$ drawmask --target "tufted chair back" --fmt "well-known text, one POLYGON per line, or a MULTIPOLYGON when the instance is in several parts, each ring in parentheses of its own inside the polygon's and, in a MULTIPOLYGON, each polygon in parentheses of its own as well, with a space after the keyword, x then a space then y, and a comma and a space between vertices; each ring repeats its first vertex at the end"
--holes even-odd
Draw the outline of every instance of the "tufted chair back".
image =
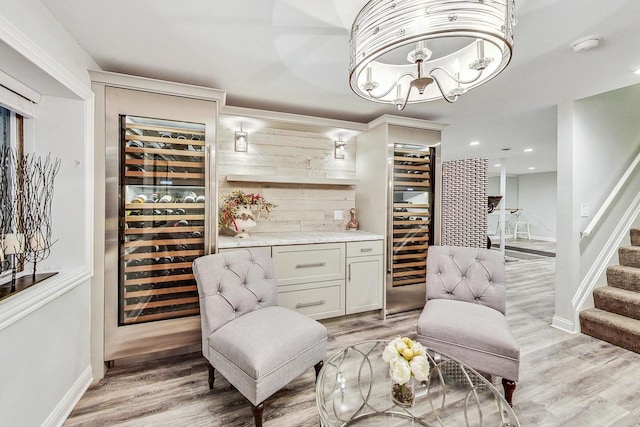
POLYGON ((505 263, 504 258, 500 252, 486 249, 444 246, 432 246, 428 248, 427 267, 427 282, 426 299, 448 299, 480 304, 490 307, 505 314, 505 263))
POLYGON ((203 349, 203 353, 208 357, 209 346, 206 342, 212 333, 227 323, 247 313, 264 307, 277 305, 277 284, 269 248, 253 248, 251 249, 241 249, 197 258, 193 263, 193 271, 197 284, 200 303, 203 349))

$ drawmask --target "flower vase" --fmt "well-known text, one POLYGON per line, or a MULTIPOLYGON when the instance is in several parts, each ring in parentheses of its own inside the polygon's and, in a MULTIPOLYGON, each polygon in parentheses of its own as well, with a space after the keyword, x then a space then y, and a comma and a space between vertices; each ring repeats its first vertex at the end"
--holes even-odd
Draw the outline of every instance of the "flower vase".
POLYGON ((393 402, 399 406, 407 408, 412 407, 414 403, 415 395, 414 379, 412 375, 409 381, 403 384, 398 383, 392 379, 391 384, 391 395, 393 402))
POLYGON ((236 236, 240 238, 249 237, 248 231, 256 227, 257 225, 256 221, 251 211, 250 207, 245 205, 238 207, 237 211, 234 217, 234 221, 236 236))

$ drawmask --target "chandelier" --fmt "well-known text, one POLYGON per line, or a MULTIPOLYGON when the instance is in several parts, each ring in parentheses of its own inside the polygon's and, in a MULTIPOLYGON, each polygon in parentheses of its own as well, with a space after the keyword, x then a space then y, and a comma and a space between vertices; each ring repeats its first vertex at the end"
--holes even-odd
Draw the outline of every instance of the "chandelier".
POLYGON ((350 81, 351 89, 362 98, 377 102, 395 104, 399 110, 403 110, 407 104, 442 99, 452 103, 467 91, 488 81, 501 72, 508 64, 512 56, 514 16, 514 0, 370 0, 356 17, 351 30, 350 81))

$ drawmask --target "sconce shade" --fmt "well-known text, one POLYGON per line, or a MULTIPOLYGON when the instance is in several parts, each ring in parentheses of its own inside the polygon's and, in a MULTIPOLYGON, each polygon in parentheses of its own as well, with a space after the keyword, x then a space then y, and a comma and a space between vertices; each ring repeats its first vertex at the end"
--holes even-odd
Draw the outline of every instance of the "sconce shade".
POLYGON ((5 255, 11 255, 20 254, 24 252, 24 235, 19 233, 11 233, 6 235, 3 241, 2 247, 5 255))
POLYGON ((238 152, 247 152, 248 150, 248 136, 247 132, 241 131, 236 131, 235 134, 235 151, 238 152))
POLYGON ((345 159, 345 142, 340 139, 340 140, 333 142, 335 143, 334 156, 335 159, 345 159))

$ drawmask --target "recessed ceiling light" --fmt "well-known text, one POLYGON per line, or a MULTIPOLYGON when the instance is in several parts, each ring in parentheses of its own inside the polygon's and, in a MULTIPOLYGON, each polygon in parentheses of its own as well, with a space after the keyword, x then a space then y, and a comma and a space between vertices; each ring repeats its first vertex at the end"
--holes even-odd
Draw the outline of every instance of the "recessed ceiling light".
POLYGON ((501 164, 494 164, 494 167, 501 167, 501 164))
POLYGON ((527 169, 531 170, 535 170, 535 167, 530 167, 527 169))
POLYGON ((479 141, 473 141, 468 145, 475 146, 480 144, 479 141))
POLYGON ((533 149, 531 148, 528 148, 524 149, 524 152, 533 152, 533 149))
POLYGON ((634 73, 637 75, 640 75, 640 68, 636 69, 634 73))

